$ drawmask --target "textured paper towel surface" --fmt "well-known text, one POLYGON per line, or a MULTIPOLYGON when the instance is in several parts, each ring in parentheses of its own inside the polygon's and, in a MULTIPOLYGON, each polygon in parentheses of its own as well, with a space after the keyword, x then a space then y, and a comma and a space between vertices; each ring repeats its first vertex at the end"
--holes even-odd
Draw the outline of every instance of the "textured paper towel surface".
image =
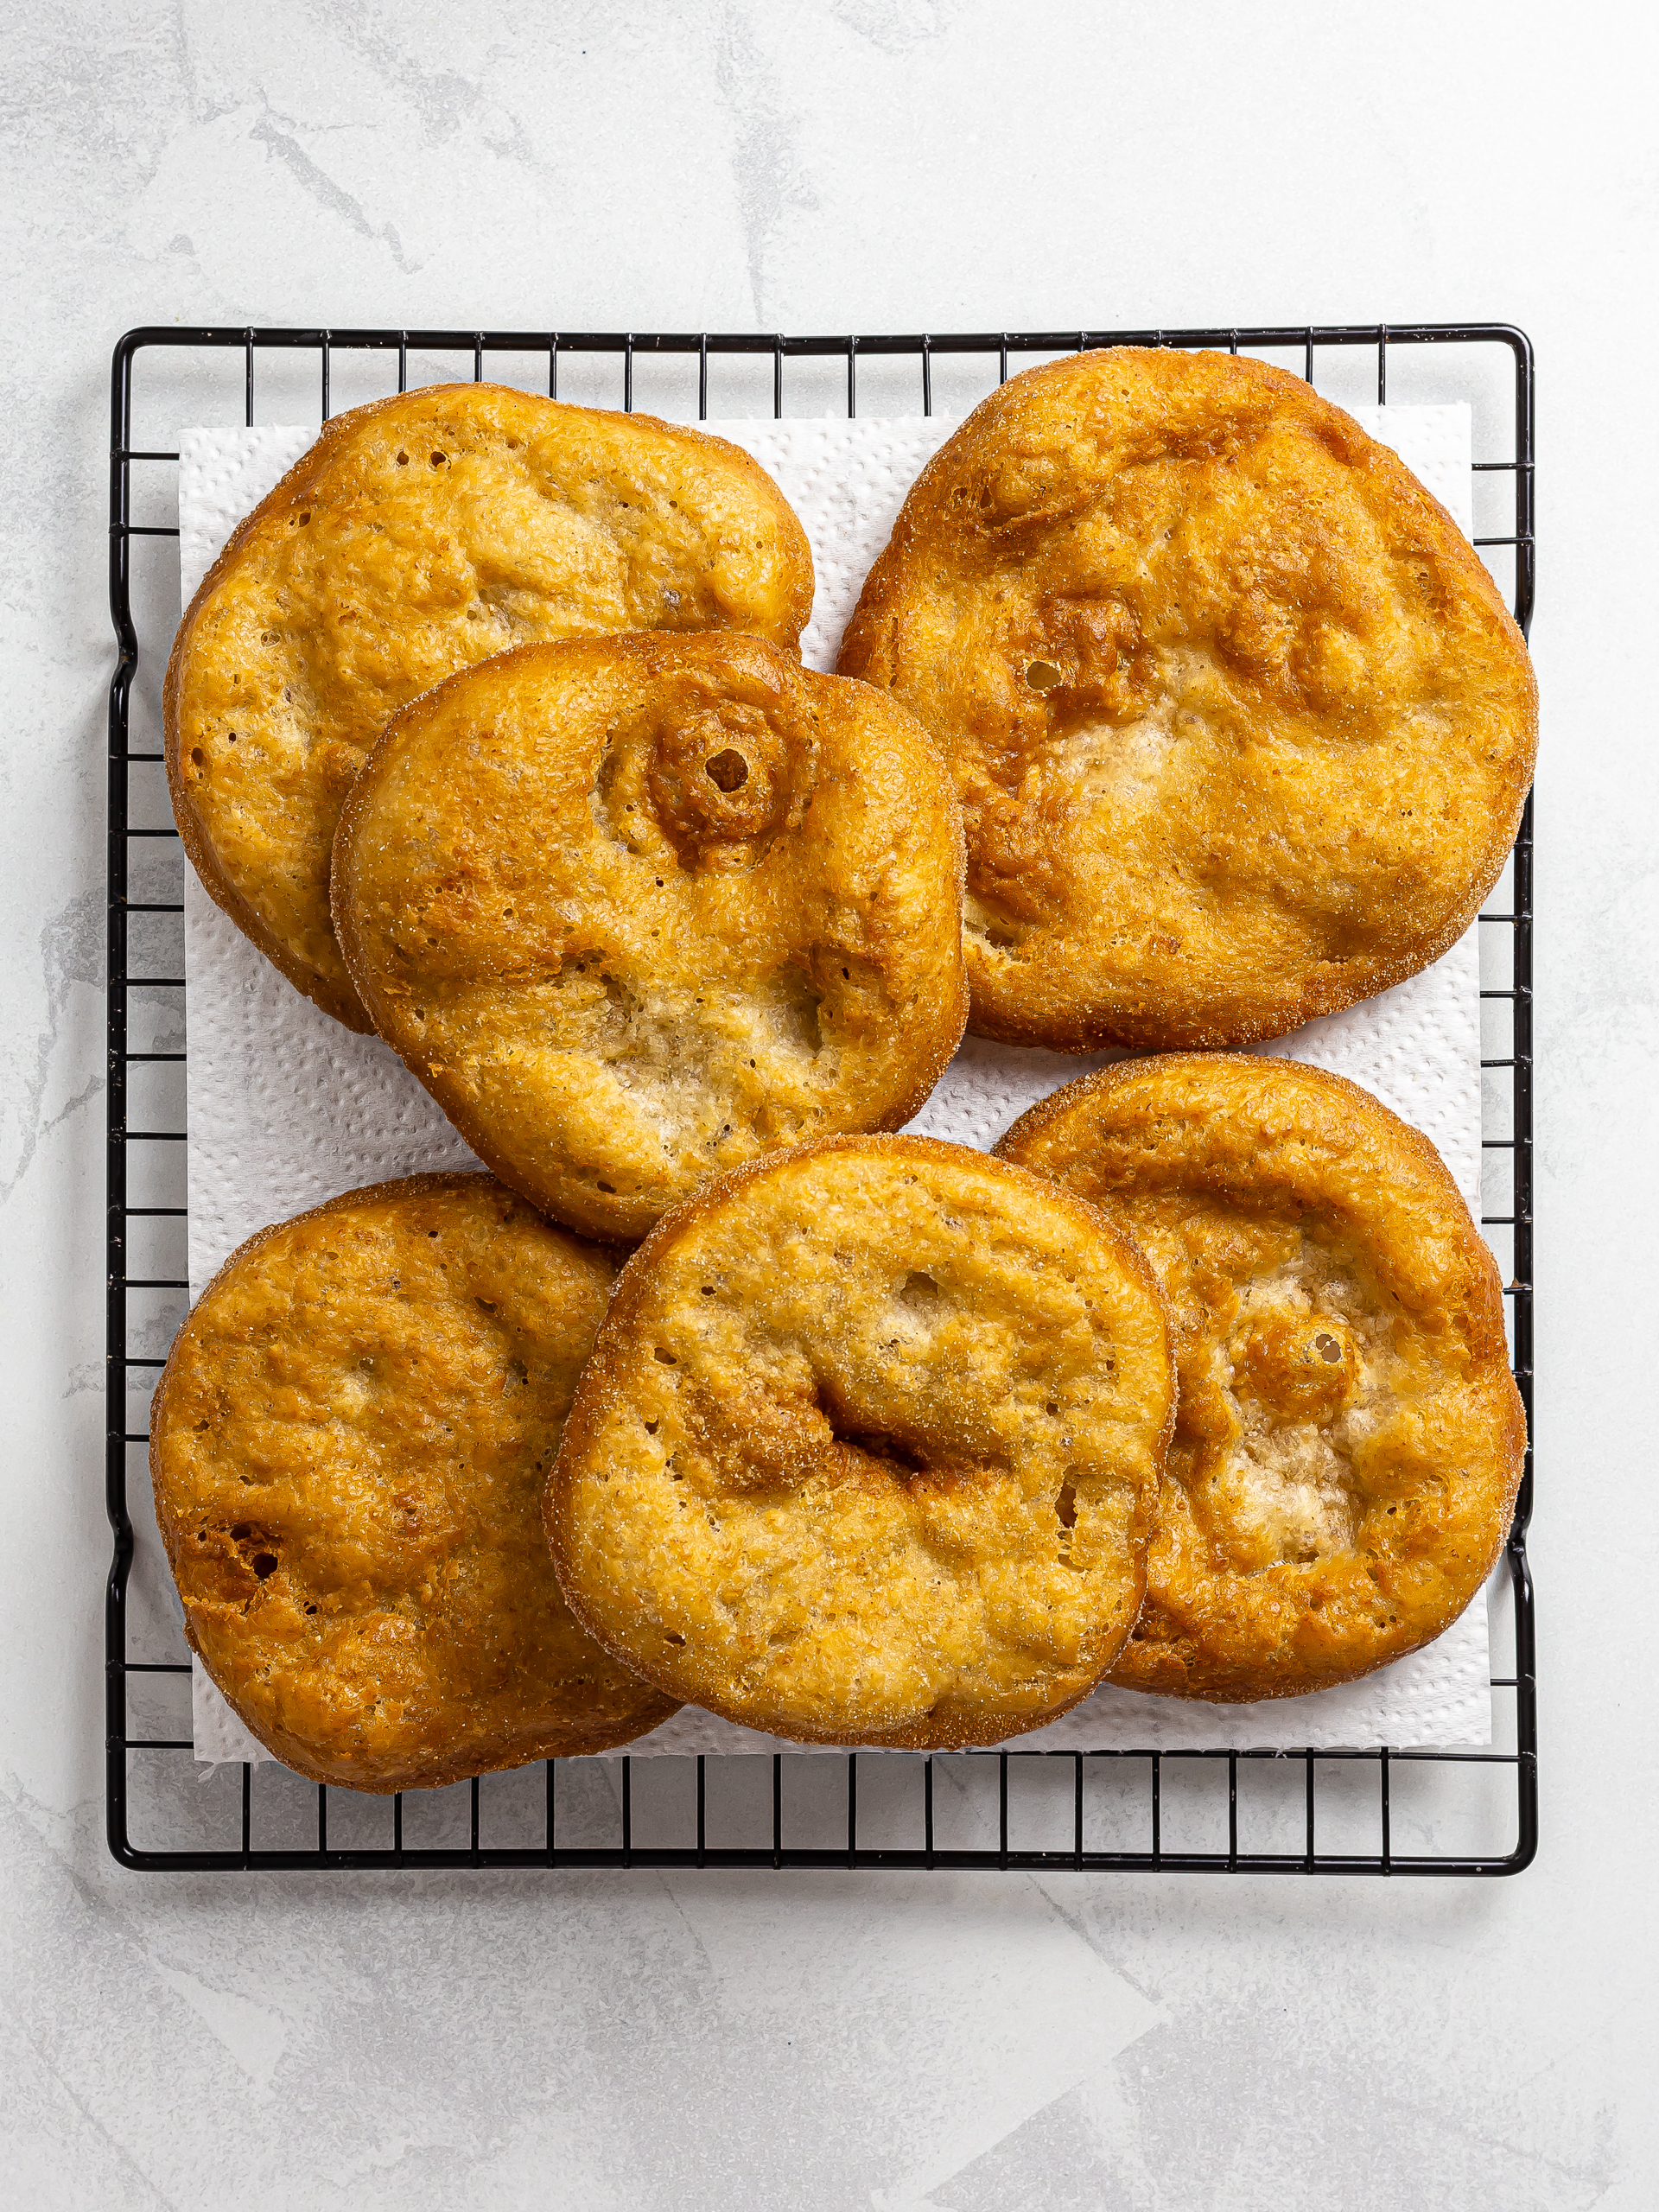
MULTIPOLYGON (((194 1295, 246 1236, 340 1191, 400 1174, 479 1164, 427 1094, 379 1040, 352 1035, 300 997, 208 899, 191 871, 186 881, 186 957, 188 983, 189 1263, 194 1295)), ((1035 1748, 1313 1746, 1484 1743, 1490 1739, 1486 1607, 1479 1603, 1430 1649, 1357 1684, 1300 1699, 1239 1708, 1197 1707, 1107 1688, 1049 1728, 1019 1740, 1035 1748)), ((1437 964, 1391 991, 1259 1049, 1330 1068, 1362 1084, 1433 1140, 1471 1204, 1478 1202, 1480 1128, 1478 952, 1473 931, 1437 964)), ((918 471, 956 425, 939 417, 708 423, 756 455, 790 499, 811 540, 817 588, 802 654, 808 665, 830 670, 863 581, 918 471)), ((185 431, 181 441, 180 547, 185 604, 235 524, 313 442, 314 428, 185 431)), ((1063 1056, 969 1039, 911 1129, 983 1149, 1027 1106, 1105 1058, 1063 1056)), ((1365 429, 1397 449, 1466 532, 1471 527, 1471 425, 1466 406, 1352 410, 1365 429)), ((774 1741, 688 1708, 632 1749, 666 1753, 774 1750, 774 1741)), ((194 1687, 197 1756, 205 1758, 264 1757, 197 1668, 194 1687)))
MULTIPOLYGON (((1334 1749, 1484 1745, 1491 1741, 1487 1602, 1483 1594, 1436 1643, 1359 1681, 1299 1698, 1223 1707, 1152 1696, 1105 1685, 1058 1721, 1012 1740, 1027 1750, 1334 1749)), ((684 1756, 821 1752, 828 1747, 793 1745, 687 1706, 658 1728, 624 1749, 632 1755, 684 1756)), ((195 1758, 201 1762, 263 1761, 270 1756, 248 1732, 193 1657, 193 1728, 195 1758)))

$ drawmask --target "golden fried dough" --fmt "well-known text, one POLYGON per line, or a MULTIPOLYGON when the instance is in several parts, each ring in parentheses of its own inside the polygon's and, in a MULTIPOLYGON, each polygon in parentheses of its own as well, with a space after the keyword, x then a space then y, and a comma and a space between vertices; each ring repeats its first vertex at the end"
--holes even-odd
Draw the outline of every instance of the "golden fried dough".
POLYGON ((1508 1531, 1524 1453, 1523 1410, 1508 1363, 1501 1288, 1493 1261, 1433 1146, 1354 1084, 1290 1060, 1231 1055, 1175 1055, 1119 1064, 1062 1089, 1014 1124, 997 1151, 1098 1205, 1136 1238, 1156 1269, 1175 1313, 1180 1406, 1149 1557, 1147 1603, 1111 1678, 1134 1688, 1224 1701, 1294 1694, 1351 1680, 1421 1646, 1446 1628, 1482 1587, 1508 1531))
POLYGON ((638 630, 693 631, 729 626, 793 649, 812 606, 813 573, 806 536, 774 483, 748 455, 724 441, 652 418, 572 407, 504 386, 480 384, 430 386, 341 415, 232 537, 186 612, 173 650, 165 690, 166 762, 175 817, 184 844, 210 894, 301 991, 352 1028, 370 1027, 341 963, 328 915, 328 855, 340 803, 390 714, 455 671, 523 642, 638 630))
POLYGON ((547 1499, 550 1542, 571 1607, 609 1650, 664 1689, 743 1724, 799 1739, 930 1750, 994 1742, 1049 1720, 1085 1695, 1119 1650, 1141 1600, 1146 1523, 1167 1444, 1174 1391, 1164 1304, 1141 1254, 1091 1208, 1056 1187, 975 1152, 914 1137, 864 1137, 809 1144, 722 1177, 664 1220, 626 1268, 577 1395, 547 1499))
POLYGON ((334 852, 334 919, 353 978, 378 1027, 490 1166, 543 1210, 597 1235, 635 1239, 709 1173, 803 1138, 901 1125, 920 1107, 958 1043, 968 1007, 961 953, 961 826, 950 779, 917 723, 887 693, 806 671, 773 646, 729 632, 690 639, 642 636, 523 648, 454 679, 395 717, 360 776, 342 817, 334 852))
POLYGON ((844 637, 841 671, 893 688, 946 751, 963 798, 969 848, 967 944, 975 1031, 1011 1042, 1075 1051, 1234 1045, 1279 1035, 1399 982, 1443 953, 1467 926, 1504 863, 1532 772, 1536 694, 1523 643, 1480 558, 1398 459, 1296 378, 1246 358, 1128 348, 1081 354, 1017 376, 974 412, 918 477, 844 637))
POLYGON ((613 1663, 577 1626, 562 1600, 542 1537, 541 1498, 577 1378, 608 1299, 614 1262, 550 1225, 486 1175, 425 1175, 356 1191, 253 1237, 218 1274, 176 1338, 152 1409, 151 1464, 159 1523, 183 1604, 190 1645, 245 1723, 279 1760, 310 1779, 373 1792, 429 1786, 545 1757, 592 1753, 629 1740, 670 1715, 674 1704, 613 1663))

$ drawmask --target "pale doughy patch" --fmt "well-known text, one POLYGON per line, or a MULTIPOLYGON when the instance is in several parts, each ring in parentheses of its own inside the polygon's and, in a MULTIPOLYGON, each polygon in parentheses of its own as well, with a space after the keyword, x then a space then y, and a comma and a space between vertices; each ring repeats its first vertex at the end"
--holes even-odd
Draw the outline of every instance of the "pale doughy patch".
POLYGON ((916 714, 949 759, 963 805, 969 855, 966 946, 976 1033, 1071 1052, 1236 1045, 1282 1034, 1402 981, 1446 950, 1468 925, 1504 863, 1530 778, 1536 740, 1536 693, 1523 643, 1484 565, 1451 518, 1394 455, 1294 376, 1242 357, 1127 348, 1079 355, 1018 375, 982 404, 924 468, 868 580, 841 648, 841 671, 890 687, 916 714))
POLYGON ((1138 1240, 1157 1273, 1175 1314, 1181 1402, 1149 1557, 1147 1601, 1112 1679, 1135 1688, 1234 1701, 1296 1694, 1351 1679, 1420 1647, 1446 1627, 1479 1589, 1506 1535, 1523 1460, 1524 1417, 1509 1364, 1497 1271, 1456 1188, 1428 1143, 1354 1084, 1292 1061, 1204 1053, 1124 1062, 1061 1090, 1013 1126, 997 1151, 1097 1204, 1138 1240))
POLYGON ((918 1109, 957 1046, 968 1009, 961 946, 962 828, 951 783, 920 728, 887 693, 810 671, 760 640, 715 632, 693 639, 641 636, 523 649, 453 679, 395 719, 358 780, 335 839, 336 923, 353 978, 379 1029, 490 1166, 543 1210, 593 1234, 634 1240, 708 1175, 779 1146, 842 1131, 896 1128, 918 1109))
POLYGON ((547 1502, 550 1535, 563 1586, 577 1615, 614 1654, 664 1689, 745 1725, 800 1739, 923 1749, 996 1742, 1053 1718, 1084 1696, 1120 1649, 1141 1604, 1145 1522, 1166 1451, 1174 1391, 1163 1304, 1142 1255, 1092 1210, 1051 1185, 978 1154, 918 1138, 880 1137, 804 1145, 721 1179, 664 1220, 628 1264, 581 1387, 547 1502))

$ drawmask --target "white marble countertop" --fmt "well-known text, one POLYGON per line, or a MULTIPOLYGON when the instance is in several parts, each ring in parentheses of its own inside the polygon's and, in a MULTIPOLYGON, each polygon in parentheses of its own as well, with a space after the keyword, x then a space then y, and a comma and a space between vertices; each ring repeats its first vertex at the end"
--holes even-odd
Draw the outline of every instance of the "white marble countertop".
POLYGON ((1086 0, 625 0, 529 11, 416 0, 282 0, 259 10, 182 0, 39 0, 3 31, 1 610, 10 739, 0 753, 6 1056, 0 1065, 0 1257, 13 1420, 0 1466, 0 2104, 14 2200, 49 2208, 567 2206, 574 2212, 1058 2212, 1132 2203, 1148 2212, 1643 2209, 1659 2198, 1650 1595, 1659 1516, 1645 1408, 1655 1227, 1656 760, 1646 678, 1659 449, 1653 398, 1659 181, 1635 12, 1495 5, 1166 7, 1086 0), (1537 1866, 1507 1883, 807 1875, 156 1878, 122 1873, 102 1848, 103 913, 107 360, 123 327, 168 321, 820 330, 1376 321, 1510 318, 1530 330, 1540 355, 1538 663, 1546 705, 1537 895, 1539 1513, 1543 1838, 1537 1866))

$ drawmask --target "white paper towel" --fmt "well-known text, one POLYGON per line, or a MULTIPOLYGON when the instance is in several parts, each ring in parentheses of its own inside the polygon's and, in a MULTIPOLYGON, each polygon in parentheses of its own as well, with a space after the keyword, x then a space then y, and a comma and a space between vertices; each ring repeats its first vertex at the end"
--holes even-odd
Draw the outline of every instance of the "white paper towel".
MULTIPOLYGON (((479 1164, 428 1095, 379 1040, 352 1035, 300 997, 207 898, 191 872, 186 885, 186 970, 188 982, 189 1266, 194 1295, 246 1236, 347 1188, 405 1173, 479 1164)), ((1027 1748, 1341 1747, 1490 1742, 1486 1605, 1478 1602, 1435 1645, 1358 1683, 1298 1699, 1235 1708, 1192 1706, 1106 1687, 1060 1721, 1018 1740, 1027 1748)), ((749 449, 776 479, 808 531, 817 577, 814 612, 802 644, 807 665, 831 669, 846 621, 914 475, 956 425, 939 417, 709 423, 708 428, 749 449)), ((1348 1074, 1433 1137, 1471 1205, 1478 1205, 1480 1125, 1478 954, 1473 931, 1443 959, 1395 989, 1262 1048, 1348 1074)), ((185 604, 233 526, 315 439, 311 427, 185 431, 181 439, 180 547, 185 604)), ((1080 1058, 968 1039, 911 1128, 984 1149, 1030 1104, 1108 1057, 1080 1058)), ((1467 532, 1471 515, 1470 410, 1454 406, 1353 410, 1365 429, 1397 449, 1467 532)), ((664 1753, 773 1751, 777 1742, 689 1707, 631 1750, 664 1753)), ((198 1667, 193 1687, 197 1757, 207 1759, 264 1758, 198 1667)))

